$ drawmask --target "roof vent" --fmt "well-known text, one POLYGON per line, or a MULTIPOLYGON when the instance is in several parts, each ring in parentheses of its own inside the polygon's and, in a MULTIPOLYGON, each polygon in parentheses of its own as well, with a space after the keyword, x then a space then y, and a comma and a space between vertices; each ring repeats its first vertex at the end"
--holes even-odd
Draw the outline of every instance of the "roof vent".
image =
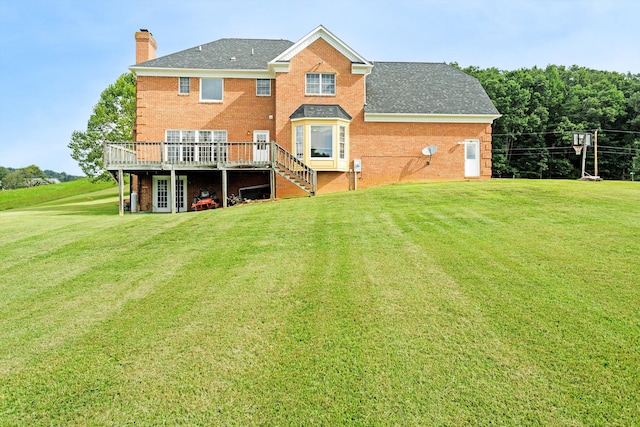
POLYGON ((234 56, 235 57, 231 57, 230 60, 232 61, 236 61, 236 57, 234 56))

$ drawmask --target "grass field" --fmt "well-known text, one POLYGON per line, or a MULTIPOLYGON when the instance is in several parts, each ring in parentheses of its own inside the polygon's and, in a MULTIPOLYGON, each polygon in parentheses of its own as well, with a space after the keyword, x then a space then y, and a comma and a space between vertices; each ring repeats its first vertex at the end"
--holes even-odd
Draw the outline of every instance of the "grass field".
POLYGON ((463 425, 628 426, 640 424, 640 190, 639 183, 520 180, 403 185, 176 215, 117 215, 116 187, 0 213, 0 425, 369 425, 463 425))

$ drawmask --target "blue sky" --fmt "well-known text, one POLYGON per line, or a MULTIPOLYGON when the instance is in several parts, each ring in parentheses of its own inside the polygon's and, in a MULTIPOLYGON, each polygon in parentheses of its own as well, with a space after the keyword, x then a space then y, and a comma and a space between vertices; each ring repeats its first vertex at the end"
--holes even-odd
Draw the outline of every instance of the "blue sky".
POLYGON ((135 62, 134 32, 141 28, 150 29, 158 44, 158 57, 225 37, 287 39, 295 42, 321 24, 369 61, 456 62, 463 66, 495 67, 506 70, 553 64, 570 66, 574 64, 596 69, 640 74, 640 3, 636 0, 359 0, 285 1, 209 0, 0 0, 0 166, 17 168, 35 164, 41 168, 81 175, 81 170, 71 158, 67 145, 74 130, 83 130, 102 91, 135 62))

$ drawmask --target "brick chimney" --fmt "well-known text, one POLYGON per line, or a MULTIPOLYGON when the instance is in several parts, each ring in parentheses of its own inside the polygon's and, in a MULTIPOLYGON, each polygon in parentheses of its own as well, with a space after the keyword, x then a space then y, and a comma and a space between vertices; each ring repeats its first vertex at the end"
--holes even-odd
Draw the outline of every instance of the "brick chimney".
POLYGON ((146 29, 140 29, 140 31, 135 33, 136 45, 136 64, 138 64, 156 58, 156 51, 157 45, 155 40, 150 32, 146 29))

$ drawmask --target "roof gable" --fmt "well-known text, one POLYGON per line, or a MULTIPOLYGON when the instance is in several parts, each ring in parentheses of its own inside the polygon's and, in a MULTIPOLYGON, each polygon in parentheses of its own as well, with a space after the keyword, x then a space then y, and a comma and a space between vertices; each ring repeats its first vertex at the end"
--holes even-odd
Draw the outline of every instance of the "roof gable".
POLYGON ((315 29, 297 42, 293 44, 270 62, 270 66, 278 68, 278 64, 287 63, 295 56, 320 38, 324 40, 354 64, 353 68, 354 72, 358 72, 364 74, 371 70, 372 64, 329 31, 321 25, 315 29))

